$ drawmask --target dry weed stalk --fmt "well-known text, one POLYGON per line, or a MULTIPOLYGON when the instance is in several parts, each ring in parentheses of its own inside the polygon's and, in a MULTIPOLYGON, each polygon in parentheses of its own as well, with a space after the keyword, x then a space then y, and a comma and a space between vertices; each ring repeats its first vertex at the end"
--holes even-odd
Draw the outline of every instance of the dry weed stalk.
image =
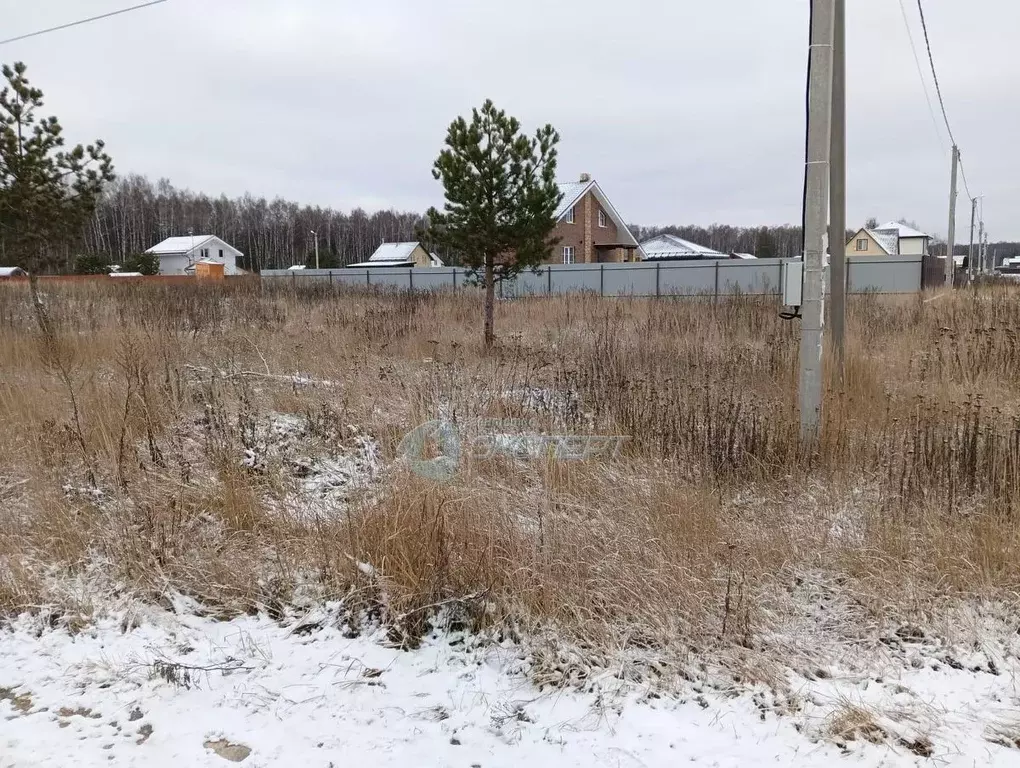
POLYGON ((480 298, 473 294, 394 294, 230 281, 222 286, 66 284, 33 301, 17 286, 0 286, 0 350, 6 369, 0 388, 0 457, 5 475, 27 483, 0 515, 0 561, 16 564, 0 580, 0 606, 11 612, 47 599, 39 565, 75 576, 100 559, 110 578, 159 600, 180 591, 219 614, 262 609, 278 615, 311 583, 318 598, 341 597, 362 618, 392 622, 407 643, 439 613, 459 626, 524 630, 556 625, 590 646, 653 649, 730 644, 759 649, 761 635, 788 610, 790 586, 811 571, 838 581, 875 615, 955 593, 1003 596, 1020 586, 1020 430, 1017 290, 989 285, 937 302, 864 296, 851 301, 846 377, 826 394, 824 442, 810 455, 800 448, 795 405, 797 328, 779 318, 773 300, 745 295, 710 306, 696 299, 606 301, 588 295, 500 303, 503 337, 495 354, 485 356, 475 340, 480 298), (468 430, 481 419, 526 419, 540 432, 629 435, 622 457, 610 462, 467 460, 453 482, 439 486, 393 465, 377 486, 334 508, 311 495, 302 502, 315 513, 299 520, 278 511, 295 483, 284 461, 243 461, 246 450, 260 456, 275 413, 304 423, 302 441, 339 451, 352 424, 374 437, 388 462, 404 433, 440 415, 468 430), (81 465, 95 494, 64 488, 81 465))

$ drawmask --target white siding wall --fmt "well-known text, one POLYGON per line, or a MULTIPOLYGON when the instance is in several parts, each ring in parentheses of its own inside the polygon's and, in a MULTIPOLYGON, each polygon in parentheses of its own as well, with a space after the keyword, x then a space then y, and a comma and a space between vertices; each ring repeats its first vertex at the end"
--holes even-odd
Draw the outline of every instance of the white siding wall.
MULTIPOLYGON (((208 258, 223 262, 225 265, 225 274, 230 275, 237 274, 236 252, 225 243, 217 239, 213 239, 208 244, 202 247, 208 250, 208 258), (222 258, 220 253, 222 250, 222 258)), ((195 261, 201 260, 203 256, 200 249, 194 255, 195 261)))
POLYGON ((182 275, 186 274, 185 269, 189 263, 187 256, 183 254, 160 255, 160 275, 182 275))
POLYGON ((926 238, 900 238, 899 243, 900 255, 924 255, 926 252, 926 238))

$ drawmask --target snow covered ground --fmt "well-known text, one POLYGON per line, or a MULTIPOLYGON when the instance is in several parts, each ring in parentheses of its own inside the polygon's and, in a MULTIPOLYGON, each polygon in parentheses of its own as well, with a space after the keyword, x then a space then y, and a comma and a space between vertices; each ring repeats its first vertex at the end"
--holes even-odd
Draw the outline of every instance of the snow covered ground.
POLYGON ((516 645, 480 644, 460 635, 434 634, 416 651, 387 648, 382 635, 349 637, 325 611, 281 624, 262 616, 223 621, 138 607, 73 634, 25 616, 0 633, 0 768, 58 766, 299 766, 303 768, 452 766, 494 768, 505 766, 787 766, 1018 766, 1020 750, 992 743, 1020 737, 1016 659, 982 653, 950 658, 906 636, 909 662, 877 679, 832 668, 817 680, 791 679, 794 704, 778 715, 759 689, 721 691, 694 685, 674 698, 622 680, 611 669, 587 685, 588 692, 534 688, 527 674, 529 655, 516 645), (852 729, 863 711, 858 737, 838 746, 832 730, 852 729))

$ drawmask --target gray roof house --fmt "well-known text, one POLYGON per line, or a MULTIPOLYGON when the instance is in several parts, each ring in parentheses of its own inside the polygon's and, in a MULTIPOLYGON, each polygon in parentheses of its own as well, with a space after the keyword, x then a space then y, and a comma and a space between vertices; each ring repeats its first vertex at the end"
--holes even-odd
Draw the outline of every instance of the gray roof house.
POLYGON ((649 261, 660 260, 670 261, 681 260, 716 259, 728 259, 731 255, 683 239, 677 236, 669 234, 663 234, 640 243, 644 258, 649 261))
POLYGON ((428 252, 420 242, 402 242, 398 243, 382 243, 367 261, 346 265, 350 268, 373 268, 396 267, 400 268, 423 267, 443 267, 443 262, 436 256, 428 252))

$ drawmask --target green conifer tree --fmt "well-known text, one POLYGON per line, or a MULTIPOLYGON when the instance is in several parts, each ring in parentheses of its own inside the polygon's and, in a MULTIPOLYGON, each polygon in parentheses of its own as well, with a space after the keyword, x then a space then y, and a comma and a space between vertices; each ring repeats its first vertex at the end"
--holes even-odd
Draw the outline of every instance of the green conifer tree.
POLYGON ((435 163, 432 175, 444 185, 446 201, 442 213, 433 207, 427 214, 428 242, 434 243, 467 269, 477 279, 480 271, 485 291, 484 345, 489 350, 494 342, 494 318, 495 282, 514 278, 523 269, 534 268, 548 260, 555 242, 551 234, 556 224, 555 213, 562 196, 556 181, 557 145, 560 137, 550 124, 540 128, 532 139, 522 133, 519 121, 496 108, 490 99, 479 109, 474 109, 470 123, 461 116, 450 125, 444 148, 435 163))
POLYGON ((0 262, 21 267, 33 274, 54 269, 65 246, 81 233, 83 226, 93 214, 104 184, 113 179, 112 164, 102 141, 65 150, 62 129, 56 117, 37 118, 36 113, 43 105, 43 95, 25 76, 26 66, 20 62, 0 69, 7 82, 0 92, 0 262))

